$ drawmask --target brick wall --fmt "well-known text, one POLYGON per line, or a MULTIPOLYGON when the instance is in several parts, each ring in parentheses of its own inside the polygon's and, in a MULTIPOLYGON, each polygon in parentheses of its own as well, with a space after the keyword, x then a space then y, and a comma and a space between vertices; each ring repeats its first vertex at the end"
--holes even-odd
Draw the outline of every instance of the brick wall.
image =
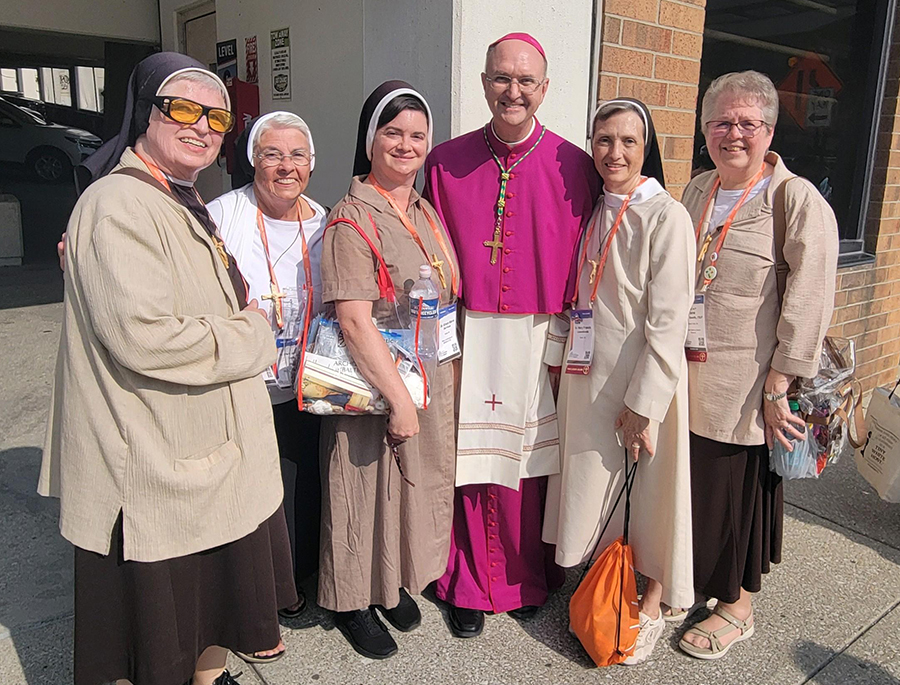
POLYGON ((602 101, 621 96, 639 98, 651 108, 664 160, 667 187, 676 198, 680 198, 684 187, 689 182, 695 127, 695 117, 706 0, 607 0, 604 6, 603 29, 603 43, 601 47, 599 96, 602 101))

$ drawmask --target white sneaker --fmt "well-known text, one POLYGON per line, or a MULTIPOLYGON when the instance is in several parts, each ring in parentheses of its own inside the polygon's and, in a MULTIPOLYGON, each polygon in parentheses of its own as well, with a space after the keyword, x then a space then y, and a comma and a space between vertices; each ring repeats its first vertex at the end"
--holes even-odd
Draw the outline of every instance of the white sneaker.
POLYGON ((625 665, 637 665, 647 660, 650 656, 656 644, 660 638, 664 630, 666 623, 660 610, 660 614, 655 620, 642 612, 639 613, 640 621, 638 635, 633 653, 622 662, 625 665))

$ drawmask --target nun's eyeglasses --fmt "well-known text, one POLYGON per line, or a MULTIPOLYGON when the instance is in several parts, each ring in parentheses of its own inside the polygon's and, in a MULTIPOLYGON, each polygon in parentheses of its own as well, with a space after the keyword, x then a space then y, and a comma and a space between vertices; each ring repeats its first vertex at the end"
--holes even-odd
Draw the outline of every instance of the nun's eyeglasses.
POLYGON ((711 121, 707 122, 707 129, 712 137, 723 137, 729 135, 733 127, 737 128, 740 135, 746 138, 751 138, 757 135, 764 126, 768 126, 765 121, 759 120, 742 120, 738 122, 722 121, 711 121))
POLYGON ((221 133, 227 133, 232 130, 235 122, 235 117, 233 113, 225 109, 205 106, 185 98, 175 98, 163 96, 148 98, 164 115, 178 123, 190 125, 196 123, 205 115, 211 130, 221 133))

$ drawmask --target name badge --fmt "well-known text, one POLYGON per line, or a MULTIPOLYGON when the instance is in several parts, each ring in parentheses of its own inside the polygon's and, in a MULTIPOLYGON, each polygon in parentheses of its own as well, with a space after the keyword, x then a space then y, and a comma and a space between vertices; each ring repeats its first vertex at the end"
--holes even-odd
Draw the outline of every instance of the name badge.
POLYGON ((593 314, 592 310, 574 310, 570 313, 571 327, 570 333, 571 345, 567 356, 565 373, 579 375, 587 375, 590 371, 592 361, 594 342, 593 314))
POLYGON ((459 342, 457 330, 457 304, 454 303, 443 307, 439 311, 439 339, 438 362, 442 364, 457 358, 461 356, 461 348, 459 342))
POLYGON ((705 312, 705 294, 697 294, 689 314, 687 335, 685 345, 686 357, 689 362, 705 363, 708 357, 705 312))

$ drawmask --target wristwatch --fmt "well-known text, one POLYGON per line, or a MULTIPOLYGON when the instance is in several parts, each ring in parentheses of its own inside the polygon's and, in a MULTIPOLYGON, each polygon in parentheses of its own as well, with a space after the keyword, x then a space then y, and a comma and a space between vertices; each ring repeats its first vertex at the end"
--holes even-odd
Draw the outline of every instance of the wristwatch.
POLYGON ((786 391, 780 393, 764 392, 764 400, 771 402, 776 402, 786 397, 788 392, 786 391))

